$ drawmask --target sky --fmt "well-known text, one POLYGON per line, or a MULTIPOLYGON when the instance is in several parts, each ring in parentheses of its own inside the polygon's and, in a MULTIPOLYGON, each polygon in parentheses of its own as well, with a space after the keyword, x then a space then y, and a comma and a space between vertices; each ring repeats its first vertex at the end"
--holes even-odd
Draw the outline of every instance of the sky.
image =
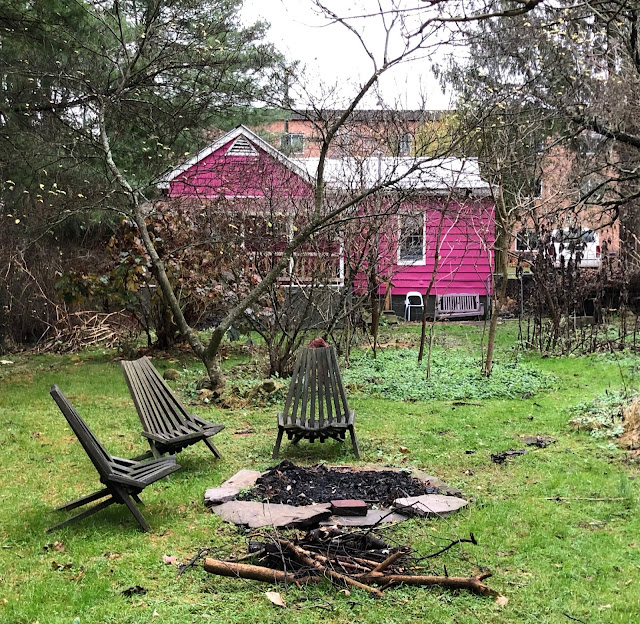
MULTIPOLYGON (((329 24, 326 18, 317 15, 310 0, 245 0, 241 15, 246 24, 261 19, 272 24, 267 37, 290 61, 299 60, 305 68, 305 82, 316 95, 322 92, 320 85, 339 85, 338 93, 345 98, 342 103, 336 102, 331 107, 340 108, 354 91, 356 85, 371 74, 373 66, 356 35, 339 24, 329 24)), ((421 58, 405 63, 393 69, 391 73, 383 76, 380 83, 380 93, 385 105, 401 109, 423 108, 430 110, 450 108, 450 94, 444 94, 430 69, 432 61, 423 54, 421 58)), ((350 22, 378 58, 381 54, 384 34, 378 17, 350 22)), ((327 5, 341 15, 346 11, 369 10, 378 3, 369 0, 326 0, 327 5)), ((371 94, 359 108, 381 108, 379 95, 371 94)), ((391 42, 392 49, 397 49, 401 41, 397 38, 391 42)), ((304 107, 305 103, 299 99, 294 105, 304 107)), ((441 54, 435 59, 443 59, 441 54)))

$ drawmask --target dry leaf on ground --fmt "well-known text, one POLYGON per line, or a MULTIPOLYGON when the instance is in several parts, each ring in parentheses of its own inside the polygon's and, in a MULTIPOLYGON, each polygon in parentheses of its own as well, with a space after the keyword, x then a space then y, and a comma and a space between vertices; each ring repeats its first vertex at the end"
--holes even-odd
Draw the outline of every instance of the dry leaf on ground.
POLYGON ((275 605, 282 607, 286 607, 286 604, 279 592, 274 592, 270 591, 265 593, 266 598, 275 605))

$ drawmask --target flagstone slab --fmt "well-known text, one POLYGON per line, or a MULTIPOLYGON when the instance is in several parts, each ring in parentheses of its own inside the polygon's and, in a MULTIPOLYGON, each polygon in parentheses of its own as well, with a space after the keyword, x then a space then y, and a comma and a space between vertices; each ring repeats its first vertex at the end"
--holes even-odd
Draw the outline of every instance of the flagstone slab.
POLYGON ((252 487, 262 474, 260 471, 242 469, 218 487, 207 489, 204 496, 204 502, 206 506, 218 505, 235 499, 241 490, 252 487))
POLYGON ((305 527, 314 526, 331 515, 330 504, 317 504, 305 506, 295 506, 280 504, 274 504, 251 501, 229 501, 211 508, 211 512, 216 514, 226 521, 251 528, 259 528, 269 526, 277 528, 305 527))
POLYGON ((458 497, 438 494, 427 494, 427 495, 399 498, 394 501, 394 509, 408 515, 416 515, 422 517, 430 517, 434 516, 441 517, 455 512, 468 505, 468 501, 458 497))
POLYGON ((407 520, 409 516, 399 513, 393 509, 384 508, 380 509, 369 510, 365 516, 345 516, 333 515, 319 523, 323 526, 361 527, 370 527, 382 524, 400 522, 407 520))

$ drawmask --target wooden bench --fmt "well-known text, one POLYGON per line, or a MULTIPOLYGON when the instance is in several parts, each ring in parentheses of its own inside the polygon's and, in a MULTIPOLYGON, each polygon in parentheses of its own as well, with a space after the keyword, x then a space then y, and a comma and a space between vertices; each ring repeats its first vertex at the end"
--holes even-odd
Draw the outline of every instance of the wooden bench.
POLYGON ((202 440, 218 459, 222 456, 209 438, 223 430, 225 425, 211 423, 188 411, 173 393, 146 356, 134 361, 122 361, 121 364, 125 378, 143 428, 142 435, 148 440, 151 451, 142 457, 149 456, 160 457, 164 452, 174 454, 202 440))
POLYGON ((284 432, 294 445, 304 438, 313 443, 317 438, 322 444, 327 438, 344 441, 346 431, 350 433, 354 454, 360 459, 360 454, 354 428, 355 413, 349 409, 333 346, 318 348, 301 348, 297 357, 283 412, 278 414, 278 434, 272 457, 277 459, 284 432))
POLYGON ((480 295, 477 293, 450 293, 443 295, 438 295, 436 299, 436 318, 447 318, 474 317, 484 315, 484 306, 480 300, 480 295))
POLYGON ((138 495, 147 486, 179 469, 174 457, 161 458, 143 462, 111 456, 101 444, 58 387, 53 385, 50 394, 60 409, 98 472, 104 488, 93 493, 70 502, 56 509, 71 510, 101 499, 107 499, 80 513, 47 529, 51 531, 94 514, 115 503, 126 505, 134 516, 144 531, 149 531, 150 527, 136 505, 141 502, 138 495))

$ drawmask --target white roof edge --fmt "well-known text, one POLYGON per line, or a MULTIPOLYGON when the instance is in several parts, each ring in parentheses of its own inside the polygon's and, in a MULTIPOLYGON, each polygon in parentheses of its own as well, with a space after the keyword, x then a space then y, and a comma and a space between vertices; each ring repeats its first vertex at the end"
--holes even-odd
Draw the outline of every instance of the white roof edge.
POLYGON ((295 173, 310 183, 312 180, 307 171, 295 162, 286 156, 244 125, 240 125, 222 136, 213 143, 202 149, 194 156, 182 164, 163 175, 161 177, 157 185, 158 189, 168 189, 170 182, 205 158, 225 145, 240 136, 244 136, 295 173))

